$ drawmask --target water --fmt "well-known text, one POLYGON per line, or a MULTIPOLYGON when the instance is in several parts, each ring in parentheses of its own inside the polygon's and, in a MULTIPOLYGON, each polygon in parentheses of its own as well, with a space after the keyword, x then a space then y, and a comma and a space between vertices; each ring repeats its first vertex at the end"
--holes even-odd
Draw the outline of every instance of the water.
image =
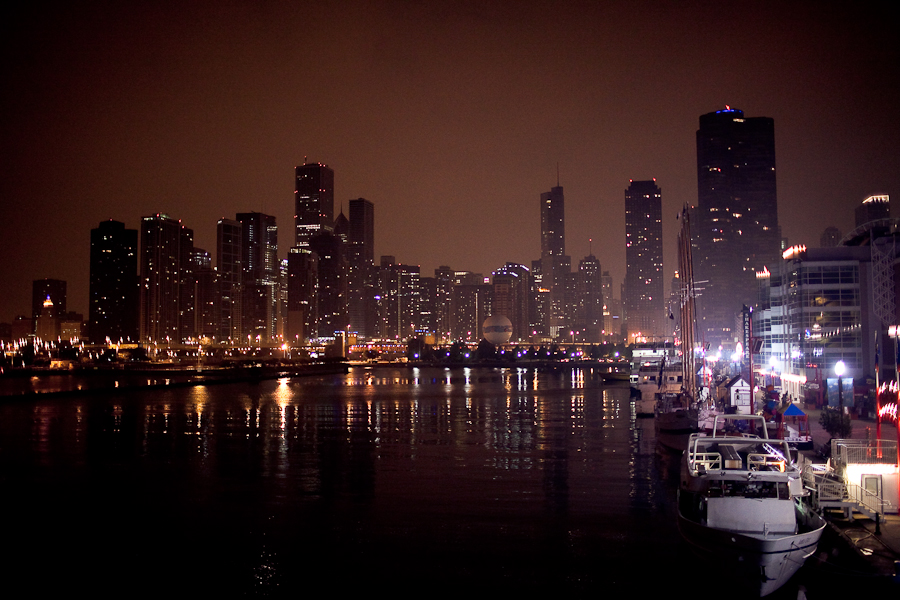
POLYGON ((394 597, 506 594, 594 597, 602 593, 668 593, 702 584, 700 568, 677 533, 674 510, 678 457, 657 452, 652 420, 635 419, 627 385, 603 385, 598 373, 580 369, 545 372, 509 369, 402 369, 352 369, 348 375, 170 389, 123 391, 0 402, 0 481, 9 573, 42 595, 84 590, 95 596, 295 597, 314 593, 388 593, 394 597))

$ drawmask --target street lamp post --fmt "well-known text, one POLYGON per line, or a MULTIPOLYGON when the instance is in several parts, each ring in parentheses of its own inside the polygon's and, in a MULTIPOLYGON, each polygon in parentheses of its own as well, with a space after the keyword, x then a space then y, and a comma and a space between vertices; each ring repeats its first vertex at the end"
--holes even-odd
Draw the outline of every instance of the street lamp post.
POLYGON ((845 372, 845 363, 840 359, 835 365, 834 369, 838 379, 838 395, 841 427, 843 424, 843 418, 844 410, 842 390, 842 376, 845 372))

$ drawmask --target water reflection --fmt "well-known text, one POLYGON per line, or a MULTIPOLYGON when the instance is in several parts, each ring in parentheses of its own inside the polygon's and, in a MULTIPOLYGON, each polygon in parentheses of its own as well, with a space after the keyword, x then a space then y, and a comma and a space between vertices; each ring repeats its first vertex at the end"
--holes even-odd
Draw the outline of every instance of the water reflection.
MULTIPOLYGON (((341 376, 81 396, 0 406, 1 459, 10 484, 31 491, 12 500, 11 509, 41 523, 36 532, 19 531, 14 540, 48 553, 64 530, 83 542, 100 535, 114 542, 101 555, 124 573, 145 577, 156 555, 189 560, 216 579, 204 582, 203 592, 252 593, 260 588, 300 591, 310 578, 332 577, 345 583, 346 591, 366 591, 366 579, 378 578, 385 558, 408 583, 439 581, 461 590, 504 591, 626 589, 620 575, 634 558, 661 563, 678 538, 663 509, 666 492, 657 473, 652 430, 633 418, 627 387, 604 387, 600 375, 588 369, 555 370, 403 369, 354 369, 341 376), (68 518, 48 509, 64 494, 90 526, 72 528, 68 518)), ((76 556, 74 570, 90 567, 76 556)))

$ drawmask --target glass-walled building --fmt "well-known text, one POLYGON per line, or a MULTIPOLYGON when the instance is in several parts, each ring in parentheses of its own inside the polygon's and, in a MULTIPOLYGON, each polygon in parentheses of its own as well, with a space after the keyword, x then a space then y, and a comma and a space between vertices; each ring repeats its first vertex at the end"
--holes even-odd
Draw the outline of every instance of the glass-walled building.
POLYGON ((795 398, 802 397, 807 384, 817 383, 824 384, 826 379, 834 377, 834 365, 842 360, 847 368, 846 378, 864 378, 874 373, 874 339, 880 326, 874 319, 870 247, 842 247, 807 249, 803 247, 793 247, 785 251, 780 269, 772 273, 765 271, 757 274, 760 285, 760 298, 753 319, 753 336, 757 341, 759 354, 754 355, 754 371, 768 381, 774 379, 780 383, 781 390, 795 398))

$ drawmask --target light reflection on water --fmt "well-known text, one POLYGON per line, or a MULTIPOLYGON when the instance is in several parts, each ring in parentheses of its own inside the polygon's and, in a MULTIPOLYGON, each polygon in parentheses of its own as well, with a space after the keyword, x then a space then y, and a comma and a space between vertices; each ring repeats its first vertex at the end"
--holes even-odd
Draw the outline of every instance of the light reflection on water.
POLYGON ((188 589, 233 595, 296 593, 318 578, 331 577, 347 592, 369 590, 373 580, 400 578, 410 586, 437 585, 443 590, 498 592, 553 590, 578 595, 629 589, 634 564, 651 562, 664 571, 679 565, 680 542, 669 510, 674 493, 659 470, 652 426, 633 417, 627 386, 604 387, 598 373, 577 369, 543 372, 520 369, 354 369, 342 376, 145 391, 118 392, 0 405, 0 465, 13 492, 7 507, 35 525, 15 531, 14 541, 69 566, 71 576, 96 578, 94 558, 107 563, 102 584, 111 588, 137 579, 164 588, 160 565, 193 564, 188 589), (98 557, 81 556, 61 536, 83 545, 94 539, 106 539, 98 557))

